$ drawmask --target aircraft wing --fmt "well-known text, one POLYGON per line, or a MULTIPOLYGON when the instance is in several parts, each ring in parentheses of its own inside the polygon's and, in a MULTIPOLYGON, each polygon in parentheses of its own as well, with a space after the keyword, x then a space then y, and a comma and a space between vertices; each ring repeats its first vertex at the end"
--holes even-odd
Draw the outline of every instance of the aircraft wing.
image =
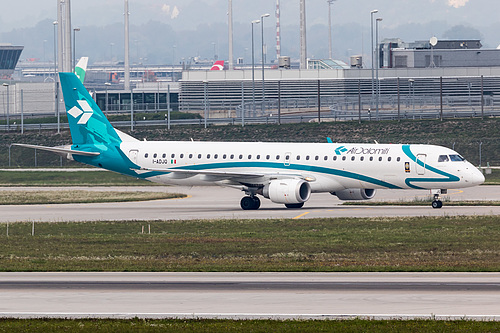
POLYGON ((60 154, 68 154, 86 156, 97 156, 101 154, 97 152, 92 152, 73 150, 68 148, 58 147, 51 147, 27 144, 13 143, 12 146, 17 146, 35 149, 43 150, 52 152, 60 154))
POLYGON ((183 175, 188 176, 203 175, 216 177, 220 179, 232 179, 236 178, 241 179, 247 179, 267 177, 268 178, 276 177, 287 178, 303 178, 303 176, 299 174, 270 173, 248 172, 229 172, 225 171, 203 170, 192 170, 176 168, 168 168, 164 169, 158 168, 141 168, 141 170, 150 171, 170 172, 176 175, 183 175))

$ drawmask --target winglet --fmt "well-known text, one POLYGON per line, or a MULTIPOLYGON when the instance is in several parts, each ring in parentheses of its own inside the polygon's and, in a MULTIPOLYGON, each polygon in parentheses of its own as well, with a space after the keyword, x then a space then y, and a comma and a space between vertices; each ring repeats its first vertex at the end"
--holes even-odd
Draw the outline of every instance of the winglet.
POLYGON ((329 137, 327 137, 327 142, 329 143, 333 143, 332 139, 329 137))

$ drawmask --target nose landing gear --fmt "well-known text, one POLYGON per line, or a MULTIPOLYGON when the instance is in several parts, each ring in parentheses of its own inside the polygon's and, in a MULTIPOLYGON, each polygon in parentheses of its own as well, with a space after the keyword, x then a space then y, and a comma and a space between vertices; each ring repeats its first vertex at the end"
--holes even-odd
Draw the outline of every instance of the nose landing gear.
POLYGON ((431 190, 431 192, 434 196, 434 199, 431 205, 432 205, 432 208, 437 209, 438 209, 442 208, 443 204, 441 200, 440 199, 440 194, 447 194, 447 190, 446 189, 443 189, 439 190, 431 190))

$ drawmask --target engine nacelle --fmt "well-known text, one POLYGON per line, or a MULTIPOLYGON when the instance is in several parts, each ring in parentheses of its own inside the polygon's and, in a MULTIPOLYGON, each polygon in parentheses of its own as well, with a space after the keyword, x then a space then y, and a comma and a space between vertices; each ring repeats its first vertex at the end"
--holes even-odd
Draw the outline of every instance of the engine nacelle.
POLYGON ((310 197, 311 191, 311 187, 307 181, 300 179, 279 179, 277 180, 272 180, 269 184, 265 185, 263 189, 261 194, 275 203, 288 204, 296 204, 306 202, 310 197))
POLYGON ((368 200, 374 198, 376 191, 375 189, 361 189, 357 188, 355 189, 346 189, 339 191, 333 192, 330 194, 335 195, 341 200, 368 200))

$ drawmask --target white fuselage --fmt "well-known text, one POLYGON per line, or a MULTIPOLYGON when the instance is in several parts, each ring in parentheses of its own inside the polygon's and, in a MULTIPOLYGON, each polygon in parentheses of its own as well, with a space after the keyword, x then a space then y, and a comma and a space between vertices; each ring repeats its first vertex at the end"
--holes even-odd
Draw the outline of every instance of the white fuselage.
POLYGON ((409 188, 430 189, 444 189, 470 187, 481 184, 484 180, 482 173, 470 163, 464 160, 454 151, 444 147, 429 145, 373 144, 313 143, 260 143, 234 142, 158 142, 137 141, 122 143, 120 148, 133 162, 142 168, 156 172, 143 170, 142 174, 145 179, 160 183, 193 186, 222 185, 239 183, 259 186, 272 179, 283 177, 301 177, 309 182, 312 192, 333 192, 351 188, 374 189, 386 188, 403 189, 409 188), (234 172, 264 174, 259 178, 233 177, 231 182, 224 183, 224 177, 204 174, 179 175, 172 169, 224 172, 234 172), (166 168, 171 172, 160 172, 166 168))

